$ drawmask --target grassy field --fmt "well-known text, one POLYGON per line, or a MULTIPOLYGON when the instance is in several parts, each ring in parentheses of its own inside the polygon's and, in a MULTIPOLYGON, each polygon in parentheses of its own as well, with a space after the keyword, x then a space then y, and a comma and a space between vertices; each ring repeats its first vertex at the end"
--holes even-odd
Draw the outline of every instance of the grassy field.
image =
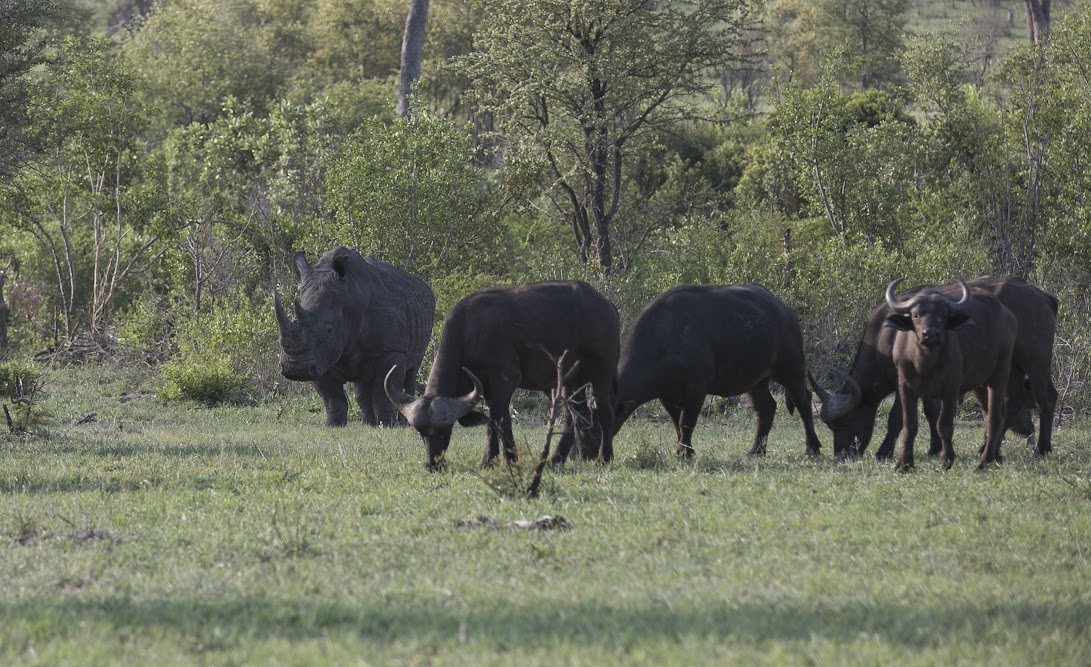
MULTIPOLYGON (((960 426, 956 446, 963 456, 946 475, 928 458, 906 476, 870 459, 846 463, 804 458, 802 431, 796 419, 781 412, 765 460, 747 458, 754 421, 747 411, 705 420, 695 438, 696 462, 674 461, 669 427, 648 421, 629 424, 618 438, 618 460, 609 466, 582 464, 547 474, 542 499, 529 501, 504 494, 504 471, 482 474, 476 466, 485 442, 482 429, 457 429, 446 474, 425 473, 421 443, 410 430, 325 429, 310 395, 241 409, 161 406, 135 373, 70 369, 51 376, 47 403, 56 419, 46 436, 0 440, 0 664, 609 664, 894 664, 1085 665, 1091 663, 1091 428, 1081 426, 1060 430, 1051 459, 1037 462, 1023 443, 1006 443, 1008 464, 981 474, 972 470, 979 426, 960 426), (516 523, 547 514, 563 527, 530 531, 516 523), (74 423, 93 411, 94 422, 74 423)), ((537 450, 545 433, 541 426, 522 426, 516 436, 537 450)))

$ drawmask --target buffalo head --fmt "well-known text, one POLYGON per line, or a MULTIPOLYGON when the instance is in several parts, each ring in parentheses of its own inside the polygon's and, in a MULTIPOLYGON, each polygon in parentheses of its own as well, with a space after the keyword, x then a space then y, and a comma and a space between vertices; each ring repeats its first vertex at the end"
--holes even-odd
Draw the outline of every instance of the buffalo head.
POLYGON ((809 382, 821 401, 820 417, 834 435, 834 452, 838 457, 856 454, 861 443, 867 442, 870 438, 874 422, 874 414, 860 408, 862 397, 862 391, 858 382, 849 374, 831 365, 830 371, 843 381, 843 388, 835 393, 828 392, 808 373, 809 382))
POLYGON ((397 366, 389 370, 383 383, 387 396, 397 409, 418 432, 425 443, 427 452, 426 467, 431 471, 440 466, 441 459, 449 444, 453 426, 457 422, 464 426, 473 426, 485 423, 486 415, 473 410, 485 395, 480 381, 469 369, 463 368, 474 387, 469 394, 459 397, 445 397, 426 394, 418 398, 410 397, 390 381, 397 366))
POLYGON ((896 297, 894 290, 903 279, 894 280, 885 291, 886 302, 893 312, 888 316, 884 325, 906 332, 913 332, 919 344, 926 349, 934 349, 942 346, 946 339, 946 332, 973 325, 973 321, 966 309, 972 299, 972 293, 967 283, 959 277, 958 281, 962 289, 962 296, 958 301, 954 301, 937 290, 925 289, 908 299, 901 300, 896 297))

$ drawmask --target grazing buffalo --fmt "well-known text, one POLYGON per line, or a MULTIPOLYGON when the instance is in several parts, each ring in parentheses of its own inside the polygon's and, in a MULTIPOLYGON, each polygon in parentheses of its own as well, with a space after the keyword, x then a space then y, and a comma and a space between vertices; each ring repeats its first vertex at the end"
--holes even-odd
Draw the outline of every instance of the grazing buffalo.
MULTIPOLYGON (((1006 417, 1008 428, 1023 436, 1033 436, 1030 407, 1037 406, 1040 417, 1038 451, 1042 456, 1050 451, 1053 417, 1057 394, 1050 377, 1058 304, 1054 297, 1026 281, 1016 278, 981 277, 968 282, 974 295, 985 294, 994 296, 1015 314, 1019 328, 1012 356, 1012 375, 1009 380, 1006 417)), ((891 355, 896 330, 883 326, 892 311, 885 301, 873 311, 866 323, 849 374, 834 370, 844 382, 844 387, 836 393, 829 393, 811 381, 822 402, 820 416, 833 433, 835 455, 863 454, 870 442, 879 406, 897 387, 897 374, 891 355)), ((896 438, 902 428, 902 407, 897 398, 890 411, 885 436, 876 453, 878 459, 892 456, 896 438)), ((938 454, 941 447, 934 423, 938 402, 926 400, 924 404, 932 437, 929 454, 938 454)), ((960 285, 954 284, 937 288, 950 298, 957 299, 961 291, 960 285)), ((902 298, 914 295, 921 287, 902 292, 902 298)))
POLYGON ((950 469, 955 457, 952 441, 954 416, 962 394, 973 390, 980 404, 986 407, 985 445, 981 453, 979 468, 1000 459, 999 450, 1004 427, 1005 400, 1011 369, 1011 357, 1018 329, 1016 316, 994 296, 985 294, 974 296, 968 284, 960 280, 961 298, 956 301, 939 289, 926 287, 907 298, 894 295, 900 279, 891 283, 886 290, 886 301, 891 310, 885 325, 896 330, 892 350, 892 359, 898 374, 898 393, 903 412, 903 449, 897 465, 900 470, 914 466, 913 444, 917 431, 917 401, 919 397, 940 399, 940 409, 936 424, 942 445, 941 459, 944 469, 950 469))
POLYGON ((352 381, 364 424, 395 424, 397 413, 383 390, 384 375, 391 366, 399 366, 394 382, 411 392, 416 385, 416 376, 431 336, 435 305, 434 293, 424 282, 390 264, 339 246, 324 254, 312 270, 302 253, 296 253, 295 264, 300 274, 299 296, 294 307, 297 322, 292 322, 282 306, 278 292, 274 297, 279 330, 281 351, 280 359, 281 371, 287 379, 312 382, 324 401, 328 426, 344 426, 347 422, 347 400, 343 384, 352 381))
MULTIPOLYGON (((570 395, 589 384, 594 398, 586 399, 586 411, 579 416, 589 419, 591 427, 580 430, 580 440, 597 437, 597 442, 582 442, 584 456, 610 462, 612 455, 614 385, 619 349, 620 326, 616 308, 590 285, 574 280, 480 290, 459 301, 445 320, 433 366, 423 396, 414 400, 389 381, 385 387, 392 403, 419 432, 426 445, 426 467, 435 470, 447 448, 455 421, 466 427, 487 423, 488 446, 482 464, 488 465, 499 455, 499 440, 503 437, 505 459, 515 459, 510 410, 511 398, 516 387, 549 393, 558 382, 557 360, 564 354, 564 385, 570 395), (482 397, 489 408, 489 418, 472 409, 482 397)), ((566 429, 557 448, 562 459, 572 446, 572 414, 566 414, 566 429)))
POLYGON ((669 414, 677 430, 677 453, 692 456, 691 436, 707 394, 727 397, 747 393, 758 418, 757 432, 750 454, 763 455, 777 406, 768 388, 771 380, 783 385, 788 411, 798 410, 806 432, 806 449, 809 454, 819 454, 820 443, 813 426, 800 325, 794 312, 766 289, 754 284, 738 286, 681 286, 669 290, 646 305, 636 319, 619 365, 616 429, 642 404, 658 398, 669 414))

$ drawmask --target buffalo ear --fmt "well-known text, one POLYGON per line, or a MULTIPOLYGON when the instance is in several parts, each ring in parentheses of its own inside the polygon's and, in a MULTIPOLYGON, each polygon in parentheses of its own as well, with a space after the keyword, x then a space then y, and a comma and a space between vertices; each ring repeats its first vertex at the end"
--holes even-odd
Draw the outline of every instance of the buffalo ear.
POLYGON ((457 420, 459 424, 464 427, 470 427, 483 425, 488 422, 488 418, 484 413, 477 411, 471 411, 457 420))
POLYGON ((907 314, 895 313, 890 315, 889 315, 884 323, 884 327, 891 327, 901 331, 909 331, 913 330, 913 327, 911 317, 907 314))
POLYGON ((947 320, 947 328, 950 330, 957 330, 966 327, 975 326, 975 323, 968 313, 960 312, 956 312, 947 320))

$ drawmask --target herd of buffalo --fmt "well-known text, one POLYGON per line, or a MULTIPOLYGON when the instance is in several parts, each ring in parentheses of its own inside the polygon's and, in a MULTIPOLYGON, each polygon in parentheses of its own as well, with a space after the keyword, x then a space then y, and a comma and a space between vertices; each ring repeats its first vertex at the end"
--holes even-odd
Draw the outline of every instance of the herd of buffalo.
POLYGON ((275 295, 283 376, 313 383, 324 402, 329 426, 346 425, 348 404, 343 384, 351 381, 365 424, 393 425, 400 415, 419 432, 426 446, 426 466, 432 470, 441 465, 455 422, 465 426, 487 424, 488 445, 483 465, 503 454, 508 461, 515 457, 510 405, 515 388, 551 392, 560 384, 567 397, 563 434, 552 459, 562 463, 574 448, 583 458, 611 461, 613 437, 637 407, 658 398, 676 427, 679 454, 693 455, 691 436, 706 397, 748 395, 759 422, 750 453, 763 454, 777 406, 768 386, 773 380, 783 387, 787 409, 798 413, 805 429, 807 454, 818 454, 821 446, 813 424, 808 379, 821 400, 820 418, 832 430, 836 456, 857 455, 868 447, 881 401, 896 394, 878 457, 891 457, 898 432, 904 436, 898 469, 912 467, 920 397, 931 435, 929 454, 939 454, 945 469, 954 463, 953 420, 962 397, 972 390, 986 418, 980 465, 1001 460, 1000 443, 1006 428, 1034 440, 1030 409, 1039 409, 1038 454, 1049 453, 1056 392, 1050 377, 1058 304, 1054 297, 1021 279, 986 277, 943 286, 923 286, 897 293, 898 280, 887 286, 884 300, 867 319, 850 371, 833 370, 845 385, 831 394, 807 373, 800 323, 792 310, 761 285, 679 286, 655 298, 638 314, 624 347, 617 308, 590 285, 577 281, 554 281, 480 290, 458 301, 444 321, 428 381, 419 397, 416 377, 430 340, 436 299, 426 283, 385 262, 341 246, 325 254, 312 269, 301 252, 294 259, 301 279, 293 320, 275 295), (489 416, 476 409, 483 400, 489 416))

